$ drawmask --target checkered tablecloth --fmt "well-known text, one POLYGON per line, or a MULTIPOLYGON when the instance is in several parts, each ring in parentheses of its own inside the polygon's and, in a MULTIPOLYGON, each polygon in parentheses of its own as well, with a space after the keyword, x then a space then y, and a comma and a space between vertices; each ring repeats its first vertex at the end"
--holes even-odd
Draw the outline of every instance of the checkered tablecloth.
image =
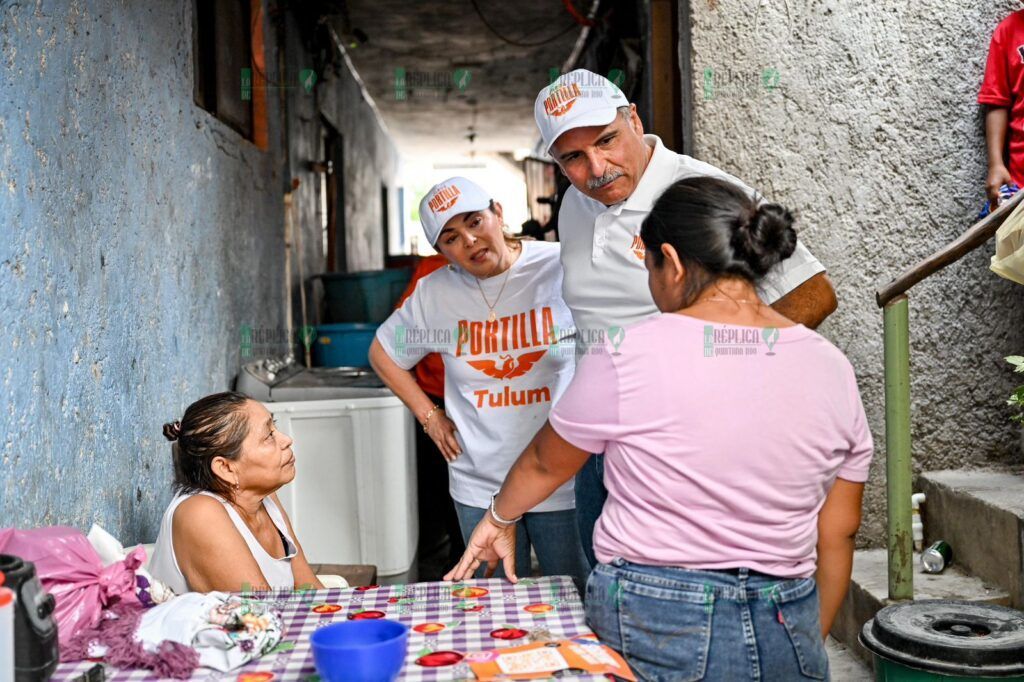
MULTIPOLYGON (((266 682, 270 680, 310 680, 316 677, 309 637, 317 627, 352 618, 361 612, 374 611, 410 626, 408 652, 400 680, 411 682, 432 682, 475 679, 465 661, 443 667, 425 667, 416 661, 433 652, 454 652, 461 654, 526 644, 537 639, 566 639, 591 632, 586 626, 582 604, 570 578, 561 576, 521 580, 516 586, 503 579, 472 580, 454 584, 440 582, 257 595, 259 599, 283 613, 284 635, 276 651, 227 674, 199 668, 192 680, 238 680, 242 682, 266 682), (525 630, 527 635, 514 639, 497 639, 491 634, 500 629, 525 630)), ((90 669, 94 663, 62 664, 52 679, 64 682, 72 680, 90 669)), ((130 671, 107 668, 106 677, 112 680, 134 680, 157 679, 145 671, 130 671)), ((574 680, 606 680, 599 676, 576 676, 574 680)))

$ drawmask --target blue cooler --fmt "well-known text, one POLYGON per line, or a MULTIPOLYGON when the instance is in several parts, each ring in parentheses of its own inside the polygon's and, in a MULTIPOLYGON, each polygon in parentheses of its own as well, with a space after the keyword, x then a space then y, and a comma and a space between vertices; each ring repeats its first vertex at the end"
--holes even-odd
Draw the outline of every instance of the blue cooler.
POLYGON ((379 324, 371 323, 339 323, 316 326, 317 334, 311 348, 313 365, 324 367, 369 367, 368 353, 379 324))

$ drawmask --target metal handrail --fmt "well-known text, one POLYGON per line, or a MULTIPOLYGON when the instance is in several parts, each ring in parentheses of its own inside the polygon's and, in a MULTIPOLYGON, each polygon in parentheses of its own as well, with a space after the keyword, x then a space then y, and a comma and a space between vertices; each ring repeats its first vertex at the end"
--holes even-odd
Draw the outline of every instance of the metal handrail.
POLYGON ((969 253, 987 242, 995 233, 1009 215, 1024 198, 1024 190, 1001 203, 997 209, 974 224, 959 237, 921 261, 906 270, 897 277, 886 284, 878 287, 876 291, 876 300, 879 307, 883 307, 898 296, 905 293, 914 285, 938 271, 956 262, 969 253))
POLYGON ((903 272, 898 277, 876 290, 876 300, 883 309, 885 389, 888 560, 888 591, 890 600, 913 600, 913 547, 911 503, 913 470, 912 465, 910 407, 909 299, 906 292, 917 283, 960 259, 989 240, 1024 198, 1023 190, 1000 205, 995 211, 976 223, 958 238, 903 272))

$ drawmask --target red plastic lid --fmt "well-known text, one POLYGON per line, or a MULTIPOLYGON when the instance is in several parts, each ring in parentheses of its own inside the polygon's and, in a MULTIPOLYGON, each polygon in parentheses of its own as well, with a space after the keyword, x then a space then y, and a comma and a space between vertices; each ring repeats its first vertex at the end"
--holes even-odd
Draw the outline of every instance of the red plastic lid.
POLYGON ((0 587, 0 608, 4 607, 11 603, 14 598, 14 591, 8 588, 4 588, 0 587))

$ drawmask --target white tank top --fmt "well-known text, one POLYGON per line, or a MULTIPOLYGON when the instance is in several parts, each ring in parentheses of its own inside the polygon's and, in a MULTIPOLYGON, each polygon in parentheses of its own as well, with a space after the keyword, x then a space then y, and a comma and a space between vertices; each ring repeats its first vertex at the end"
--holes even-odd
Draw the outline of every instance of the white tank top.
POLYGON ((276 589, 289 589, 295 587, 291 561, 297 552, 294 540, 288 532, 288 527, 279 508, 268 495, 263 503, 286 547, 284 558, 276 559, 268 554, 236 511, 229 503, 216 494, 204 491, 199 493, 179 494, 171 501, 162 518, 160 530, 148 568, 151 574, 168 585, 175 593, 180 594, 192 591, 179 567, 174 551, 172 535, 173 517, 178 505, 196 494, 208 495, 222 503, 236 528, 246 543, 270 587, 276 589))

